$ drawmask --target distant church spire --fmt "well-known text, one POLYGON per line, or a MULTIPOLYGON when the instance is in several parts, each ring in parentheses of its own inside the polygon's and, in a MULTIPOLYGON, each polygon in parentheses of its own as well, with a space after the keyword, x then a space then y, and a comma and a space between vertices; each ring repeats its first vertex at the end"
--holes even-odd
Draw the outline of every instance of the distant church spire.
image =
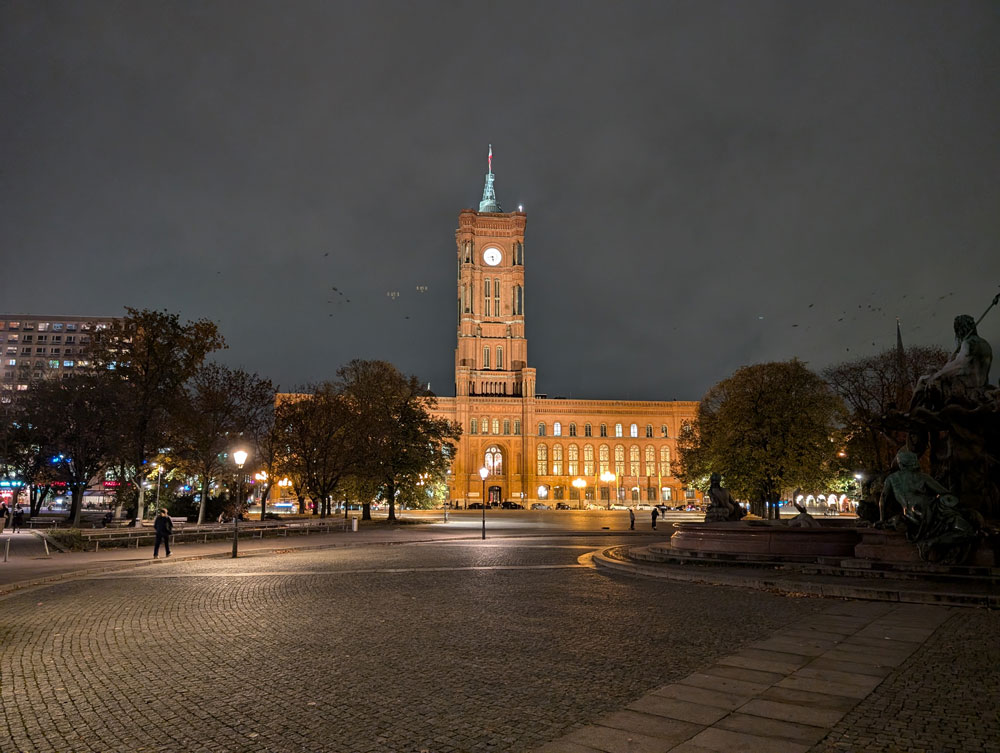
POLYGON ((479 207, 479 212, 502 212, 501 207, 496 197, 493 185, 494 183, 494 175, 492 171, 492 147, 490 144, 488 158, 488 170, 482 198, 479 207))

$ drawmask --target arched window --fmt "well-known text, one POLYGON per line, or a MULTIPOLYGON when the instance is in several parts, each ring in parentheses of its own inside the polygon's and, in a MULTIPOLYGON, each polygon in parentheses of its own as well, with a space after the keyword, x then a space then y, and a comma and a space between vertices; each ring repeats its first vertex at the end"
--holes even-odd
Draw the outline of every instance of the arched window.
POLYGON ((619 478, 625 474, 625 451, 624 446, 619 444, 615 446, 614 454, 615 452, 615 463, 614 472, 619 478))
POLYGON ((497 347, 496 362, 496 369, 504 369, 503 350, 502 345, 497 347))
POLYGON ((548 447, 544 444, 538 444, 536 451, 536 475, 540 476, 544 476, 548 475, 548 447))
POLYGON ((585 423, 584 432, 584 436, 587 437, 592 437, 592 425, 589 423, 585 423))
POLYGON ((555 444, 552 449, 552 475, 563 475, 563 447, 559 444, 555 444))
POLYGON ((514 435, 521 436, 521 421, 518 419, 514 419, 514 435))
POLYGON ((599 472, 602 474, 609 470, 609 446, 601 444, 599 448, 599 472))
POLYGON ((513 289, 513 315, 523 315, 523 287, 517 284, 513 289))
POLYGON ((491 306, 490 307, 491 299, 491 278, 484 278, 484 315, 488 317, 490 316, 491 306))
POLYGON ((562 436, 561 429, 561 422, 555 421, 553 427, 553 436, 562 436))
POLYGON ((655 448, 651 445, 647 445, 645 448, 645 475, 650 477, 657 476, 655 461, 655 448))
POLYGON ((503 474, 503 461, 502 454, 499 447, 492 445, 485 450, 484 465, 491 475, 498 476, 503 474))
POLYGON ((592 445, 588 444, 584 446, 584 476, 595 476, 594 450, 592 445))
POLYGON ((490 369, 490 349, 488 346, 483 348, 483 369, 490 369))
POLYGON ((670 449, 666 446, 660 447, 660 465, 659 472, 661 477, 666 477, 670 476, 670 449))
POLYGON ((546 425, 543 421, 538 424, 538 436, 546 436, 546 425))
POLYGON ((569 437, 577 437, 577 425, 574 423, 569 423, 569 437))
POLYGON ((503 424, 503 435, 510 435, 511 424, 509 419, 504 419, 503 424))
POLYGON ((614 437, 623 437, 623 428, 621 423, 615 423, 615 432, 614 437))
POLYGON ((599 427, 600 431, 599 435, 602 437, 606 437, 608 436, 607 431, 607 424, 603 423, 601 423, 599 427))
POLYGON ((515 242, 514 247, 514 265, 523 265, 523 244, 520 242, 515 242))
POLYGON ((653 437, 653 427, 651 424, 647 424, 646 426, 645 433, 646 431, 645 435, 648 439, 653 437))
POLYGON ((632 423, 630 426, 630 437, 634 437, 632 438, 638 437, 638 428, 636 424, 632 423))
POLYGON ((499 418, 494 418, 492 421, 492 433, 495 435, 499 435, 500 431, 499 432, 500 427, 499 418))
POLYGON ((575 476, 579 474, 579 447, 575 444, 570 444, 568 447, 568 466, 567 471, 568 475, 575 476))
POLYGON ((500 297, 500 279, 498 278, 494 280, 494 316, 498 317, 501 316, 500 297))
POLYGON ((470 434, 478 434, 478 420, 475 418, 471 418, 470 427, 470 434))
POLYGON ((661 436, 667 439, 668 435, 668 429, 667 425, 661 425, 661 436))
POLYGON ((638 477, 640 474, 640 451, 638 445, 632 445, 629 449, 629 466, 630 468, 629 475, 633 477, 638 477))
POLYGON ((489 419, 486 417, 481 417, 480 423, 482 434, 486 435, 489 434, 489 419))
POLYGON ((465 263, 471 263, 472 248, 472 244, 470 241, 466 241, 464 246, 465 254, 464 259, 465 263))

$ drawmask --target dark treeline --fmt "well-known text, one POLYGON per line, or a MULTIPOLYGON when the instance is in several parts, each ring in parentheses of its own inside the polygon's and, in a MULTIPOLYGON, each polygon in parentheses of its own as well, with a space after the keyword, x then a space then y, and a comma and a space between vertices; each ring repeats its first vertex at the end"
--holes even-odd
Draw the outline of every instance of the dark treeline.
POLYGON ((256 481, 257 498, 264 498, 277 480, 291 486, 302 514, 310 498, 314 515, 330 515, 334 501, 349 499, 363 506, 367 518, 372 500, 386 501, 393 519, 397 502, 416 504, 444 482, 458 430, 430 413, 435 401, 414 376, 404 376, 393 365, 379 361, 354 361, 338 370, 336 379, 281 395, 270 381, 255 374, 207 362, 208 355, 226 346, 216 324, 206 320, 184 322, 170 312, 127 309, 127 315, 112 328, 95 332, 80 370, 61 379, 39 380, 1 405, 0 472, 10 483, 21 483, 33 515, 37 515, 56 488, 65 489, 71 501, 67 520, 78 525, 86 490, 111 484, 119 516, 124 508, 141 519, 149 506, 149 488, 165 479, 172 490, 165 498, 173 513, 196 515, 201 523, 224 506, 231 515, 243 512, 246 497, 234 495, 237 470, 230 455, 238 448, 247 451, 250 458, 239 473, 256 481))

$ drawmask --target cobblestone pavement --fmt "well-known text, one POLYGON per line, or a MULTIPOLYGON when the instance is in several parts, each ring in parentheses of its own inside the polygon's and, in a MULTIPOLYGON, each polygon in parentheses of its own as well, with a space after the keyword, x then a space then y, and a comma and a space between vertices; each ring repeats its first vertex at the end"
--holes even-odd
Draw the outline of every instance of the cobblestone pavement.
POLYGON ((642 694, 822 608, 829 602, 734 589, 605 576, 575 564, 582 553, 612 543, 607 537, 540 539, 312 551, 243 559, 170 562, 13 594, 0 602, 0 752, 283 751, 376 752, 524 751, 556 738, 605 712, 618 710, 642 694))
POLYGON ((809 753, 839 753, 861 751, 868 753, 1000 753, 1000 612, 977 610, 958 610, 932 637, 852 711, 844 717, 823 741, 813 747, 809 753))

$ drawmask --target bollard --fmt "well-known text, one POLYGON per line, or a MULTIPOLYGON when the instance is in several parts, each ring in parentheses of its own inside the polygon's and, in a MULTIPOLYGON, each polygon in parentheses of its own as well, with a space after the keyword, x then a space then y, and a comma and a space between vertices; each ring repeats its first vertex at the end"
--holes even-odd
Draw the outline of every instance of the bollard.
POLYGON ((4 556, 4 562, 7 563, 8 559, 10 544, 10 539, 9 537, 5 539, 4 556))
POLYGON ((43 542, 45 550, 45 556, 48 557, 50 556, 49 547, 48 549, 47 537, 46 539, 43 535, 43 542))
POLYGON ((358 531, 358 519, 355 515, 355 517, 352 517, 352 529, 353 533, 358 531))

